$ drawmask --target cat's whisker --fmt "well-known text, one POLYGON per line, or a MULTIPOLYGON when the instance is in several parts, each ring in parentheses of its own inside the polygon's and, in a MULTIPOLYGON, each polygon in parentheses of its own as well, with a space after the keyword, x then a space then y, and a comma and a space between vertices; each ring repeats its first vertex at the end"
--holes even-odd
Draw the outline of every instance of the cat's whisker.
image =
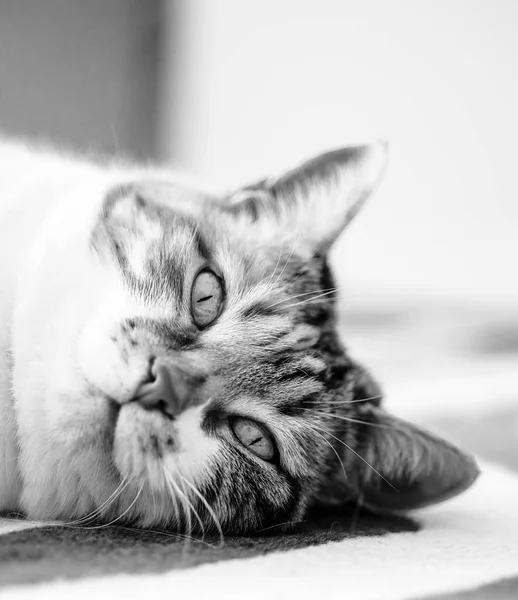
POLYGON ((164 482, 172 502, 174 511, 175 525, 176 528, 179 529, 181 525, 181 511, 179 507, 178 502, 177 496, 174 491, 169 481, 170 476, 164 465, 162 463, 161 467, 162 471, 162 475, 164 479, 164 482))
POLYGON ((340 290, 342 288, 336 288, 308 299, 288 305, 289 306, 283 307, 286 309, 294 308, 294 307, 306 304, 308 304, 314 301, 318 300, 335 292, 340 290))
POLYGON ((90 521, 101 515, 103 511, 106 511, 117 499, 123 492, 125 488, 129 485, 129 481, 126 481, 123 479, 112 494, 100 505, 98 507, 88 514, 75 520, 64 523, 65 526, 81 525, 90 521))
POLYGON ((267 281, 267 285, 270 285, 277 270, 281 259, 284 247, 284 243, 282 243, 279 252, 278 258, 275 266, 271 273, 262 279, 257 285, 260 285, 267 281))
MULTIPOLYGON (((173 533, 161 530, 147 529, 140 527, 139 526, 137 531, 144 533, 150 533, 156 535, 162 535, 167 537, 184 541, 187 539, 187 536, 179 533, 173 533)), ((131 531, 135 531, 135 528, 125 527, 121 525, 117 525, 116 528, 131 531)), ((194 540, 190 537, 190 541, 197 541, 199 540, 194 540)), ((210 546, 209 544, 206 545, 210 546)))
POLYGON ((301 233, 298 234, 293 247, 288 257, 282 270, 281 271, 273 284, 274 288, 280 280, 286 269, 291 259, 300 240, 301 233))
POLYGON ((386 429, 392 430, 395 428, 392 426, 386 425, 378 423, 374 423, 340 415, 338 415, 324 411, 320 411, 312 409, 305 409, 306 412, 312 412, 313 414, 317 414, 328 417, 331 417, 348 422, 386 429))
POLYGON ((192 514, 194 514, 200 526, 202 535, 202 542, 205 535, 204 525, 200 516, 190 501, 188 495, 183 487, 180 490, 180 485, 174 480, 173 476, 164 469, 164 473, 165 473, 168 481, 176 493, 182 497, 185 501, 185 503, 181 500, 184 507, 184 511, 187 523, 187 536, 191 539, 196 539, 191 536, 192 530, 192 514))
POLYGON ((189 507, 187 499, 176 483, 171 475, 167 472, 165 472, 166 482, 170 496, 175 506, 175 512, 178 505, 177 527, 182 529, 184 538, 188 542, 193 541, 197 541, 191 534, 191 525, 189 507), (178 498, 180 505, 175 504, 178 498))
MULTIPOLYGON (((166 469, 164 465, 162 469, 166 486, 174 506, 176 522, 176 527, 184 529, 186 524, 183 522, 187 520, 186 512, 187 514, 185 500, 183 495, 174 481, 170 473, 166 469), (181 503, 181 509, 177 501, 177 500, 181 503)), ((188 538, 187 534, 185 537, 188 538)))
POLYGON ((88 527, 87 529, 92 529, 92 530, 105 528, 109 527, 118 521, 124 518, 131 510, 134 506, 138 500, 144 488, 143 484, 139 489, 134 499, 125 511, 115 519, 108 523, 97 526, 88 527))
POLYGON ((270 309, 276 306, 285 302, 288 302, 297 298, 314 294, 320 294, 324 292, 329 293, 333 291, 338 291, 340 288, 333 287, 335 288, 330 288, 315 290, 298 294, 282 299, 267 306, 266 309, 270 309))
POLYGON ((156 491, 153 487, 151 490, 151 495, 153 506, 153 513, 155 516, 158 512, 157 507, 157 500, 156 491))
POLYGON ((259 533, 288 525, 293 525, 303 523, 306 521, 304 520, 297 520, 295 521, 288 521, 270 526, 260 529, 256 530, 258 534, 259 533))
POLYGON ((217 530, 219 534, 220 542, 220 547, 224 547, 224 536, 222 528, 218 518, 212 508, 203 495, 197 488, 194 483, 190 481, 184 477, 180 474, 181 479, 189 486, 198 497, 201 501, 205 507, 207 511, 213 520, 217 530))
MULTIPOLYGON (((141 527, 137 527, 139 532, 150 533, 157 535, 163 535, 163 536, 179 540, 185 542, 194 542, 205 545, 210 548, 215 548, 212 544, 203 540, 177 532, 173 533, 169 531, 150 529, 146 529, 141 527)), ((127 529, 133 532, 134 528, 126 528, 121 526, 117 526, 118 528, 127 529)))
POLYGON ((380 400, 384 397, 380 394, 381 395, 377 395, 359 399, 349 400, 326 401, 326 405, 337 405, 341 406, 360 403, 366 402, 374 400, 380 400))
POLYGON ((324 436, 314 429, 313 425, 306 421, 305 420, 306 425, 317 435, 322 439, 323 439, 326 444, 332 449, 336 456, 342 468, 343 473, 346 481, 348 480, 347 473, 345 469, 345 467, 342 460, 337 451, 329 441, 324 436))
POLYGON ((279 254, 275 267, 271 273, 268 281, 271 283, 279 266, 282 256, 284 248, 284 241, 282 241, 281 246, 279 252, 279 254))
POLYGON ((110 507, 120 498, 125 490, 129 486, 130 482, 124 479, 122 479, 120 484, 112 494, 105 502, 100 505, 96 511, 93 511, 92 515, 101 516, 103 512, 107 512, 110 507))
POLYGON ((200 527, 202 535, 202 541, 205 537, 205 526, 203 520, 198 512, 195 507, 194 503, 189 498, 189 492, 184 488, 184 483, 187 483, 185 478, 179 472, 178 474, 182 481, 180 485, 189 503, 192 514, 193 512, 200 527))
POLYGON ((350 446, 342 440, 325 429, 314 425, 312 426, 316 427, 343 445, 354 454, 362 461, 388 485, 397 492, 399 492, 395 486, 389 481, 378 471, 363 457, 350 446))
MULTIPOLYGON (((174 506, 176 523, 175 527, 179 528, 182 523, 181 516, 178 512, 177 495, 181 496, 182 492, 178 488, 171 475, 166 471, 165 467, 162 467, 165 485, 174 506)), ((205 542, 185 533, 181 533, 177 532, 173 533, 161 531, 148 530, 153 533, 159 533, 167 536, 176 538, 188 543, 193 542, 207 543, 205 542)), ((185 511, 185 503, 180 499, 180 500, 185 511)))
MULTIPOLYGON (((185 499, 187 504, 186 519, 187 517, 187 529, 186 531, 188 536, 192 538, 195 536, 193 536, 192 509, 192 504, 186 494, 182 484, 182 492, 181 490, 182 495, 185 499)), ((179 489, 181 485, 177 484, 177 488, 179 489)), ((203 531, 202 533, 202 540, 203 538, 203 531)))

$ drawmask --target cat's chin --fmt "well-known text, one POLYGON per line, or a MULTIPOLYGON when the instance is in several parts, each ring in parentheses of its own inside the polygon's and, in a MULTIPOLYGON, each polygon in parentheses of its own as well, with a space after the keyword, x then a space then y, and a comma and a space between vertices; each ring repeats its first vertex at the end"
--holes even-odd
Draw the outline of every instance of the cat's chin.
POLYGON ((123 481, 133 481, 154 491, 162 491, 165 486, 164 459, 167 454, 176 452, 178 444, 178 434, 172 421, 157 411, 146 410, 136 403, 132 403, 121 406, 115 426, 113 442, 113 460, 123 481))
POLYGON ((144 409, 135 402, 121 406, 115 426, 113 441, 113 460, 122 480, 159 494, 174 492, 178 487, 184 490, 186 486, 203 484, 203 480, 220 448, 220 442, 206 434, 201 427, 202 407, 196 407, 187 410, 173 421, 158 411, 144 409))

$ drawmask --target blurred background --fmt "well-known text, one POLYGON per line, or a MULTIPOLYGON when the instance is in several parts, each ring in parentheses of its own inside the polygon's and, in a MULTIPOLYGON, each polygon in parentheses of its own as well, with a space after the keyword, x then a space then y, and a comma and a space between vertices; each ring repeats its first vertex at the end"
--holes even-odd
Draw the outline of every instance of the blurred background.
POLYGON ((386 181, 336 249, 333 258, 340 284, 345 286, 342 310, 344 332, 353 354, 366 361, 386 384, 391 404, 408 413, 426 411, 503 410, 518 404, 518 178, 516 174, 518 127, 518 2, 509 0, 179 0, 0 0, 0 131, 12 135, 43 138, 65 148, 164 163, 221 187, 230 187, 284 167, 322 149, 384 137, 391 142, 391 159, 386 181))

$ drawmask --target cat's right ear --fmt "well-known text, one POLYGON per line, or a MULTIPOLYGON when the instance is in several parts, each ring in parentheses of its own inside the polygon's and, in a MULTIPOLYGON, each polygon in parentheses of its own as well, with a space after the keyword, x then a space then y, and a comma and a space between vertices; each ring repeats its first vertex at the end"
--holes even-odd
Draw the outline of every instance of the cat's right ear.
POLYGON ((230 195, 224 205, 224 209, 243 219, 256 228, 258 237, 286 240, 291 237, 319 252, 326 252, 347 226, 379 184, 384 174, 387 161, 388 150, 386 142, 377 142, 369 145, 346 147, 330 151, 314 157, 278 176, 269 178, 248 186, 230 195))
POLYGON ((378 512, 387 513, 411 510, 444 501, 457 495, 469 488, 478 476, 479 470, 474 458, 440 437, 409 422, 391 415, 379 407, 367 404, 351 416, 345 411, 342 417, 345 423, 349 420, 356 431, 356 442, 344 429, 342 453, 342 463, 330 472, 322 490, 320 500, 334 501, 355 498, 363 505, 378 512))

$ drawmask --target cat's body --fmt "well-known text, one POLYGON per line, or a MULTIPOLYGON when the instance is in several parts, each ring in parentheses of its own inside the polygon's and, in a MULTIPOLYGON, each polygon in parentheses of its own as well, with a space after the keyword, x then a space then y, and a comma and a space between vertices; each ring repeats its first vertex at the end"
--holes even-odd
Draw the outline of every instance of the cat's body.
POLYGON ((8 143, 0 145, 0 512, 19 511, 40 519, 122 519, 142 525, 188 529, 221 524, 226 531, 241 531, 301 518, 309 503, 363 495, 369 505, 384 510, 411 508, 453 495, 471 483, 477 472, 472 462, 454 448, 392 418, 378 408, 380 398, 374 382, 348 358, 335 331, 334 289, 326 258, 327 250, 378 182, 386 158, 383 146, 345 149, 324 155, 274 180, 267 180, 220 199, 172 180, 166 172, 92 164, 8 143), (395 496, 384 482, 399 489, 395 496))

